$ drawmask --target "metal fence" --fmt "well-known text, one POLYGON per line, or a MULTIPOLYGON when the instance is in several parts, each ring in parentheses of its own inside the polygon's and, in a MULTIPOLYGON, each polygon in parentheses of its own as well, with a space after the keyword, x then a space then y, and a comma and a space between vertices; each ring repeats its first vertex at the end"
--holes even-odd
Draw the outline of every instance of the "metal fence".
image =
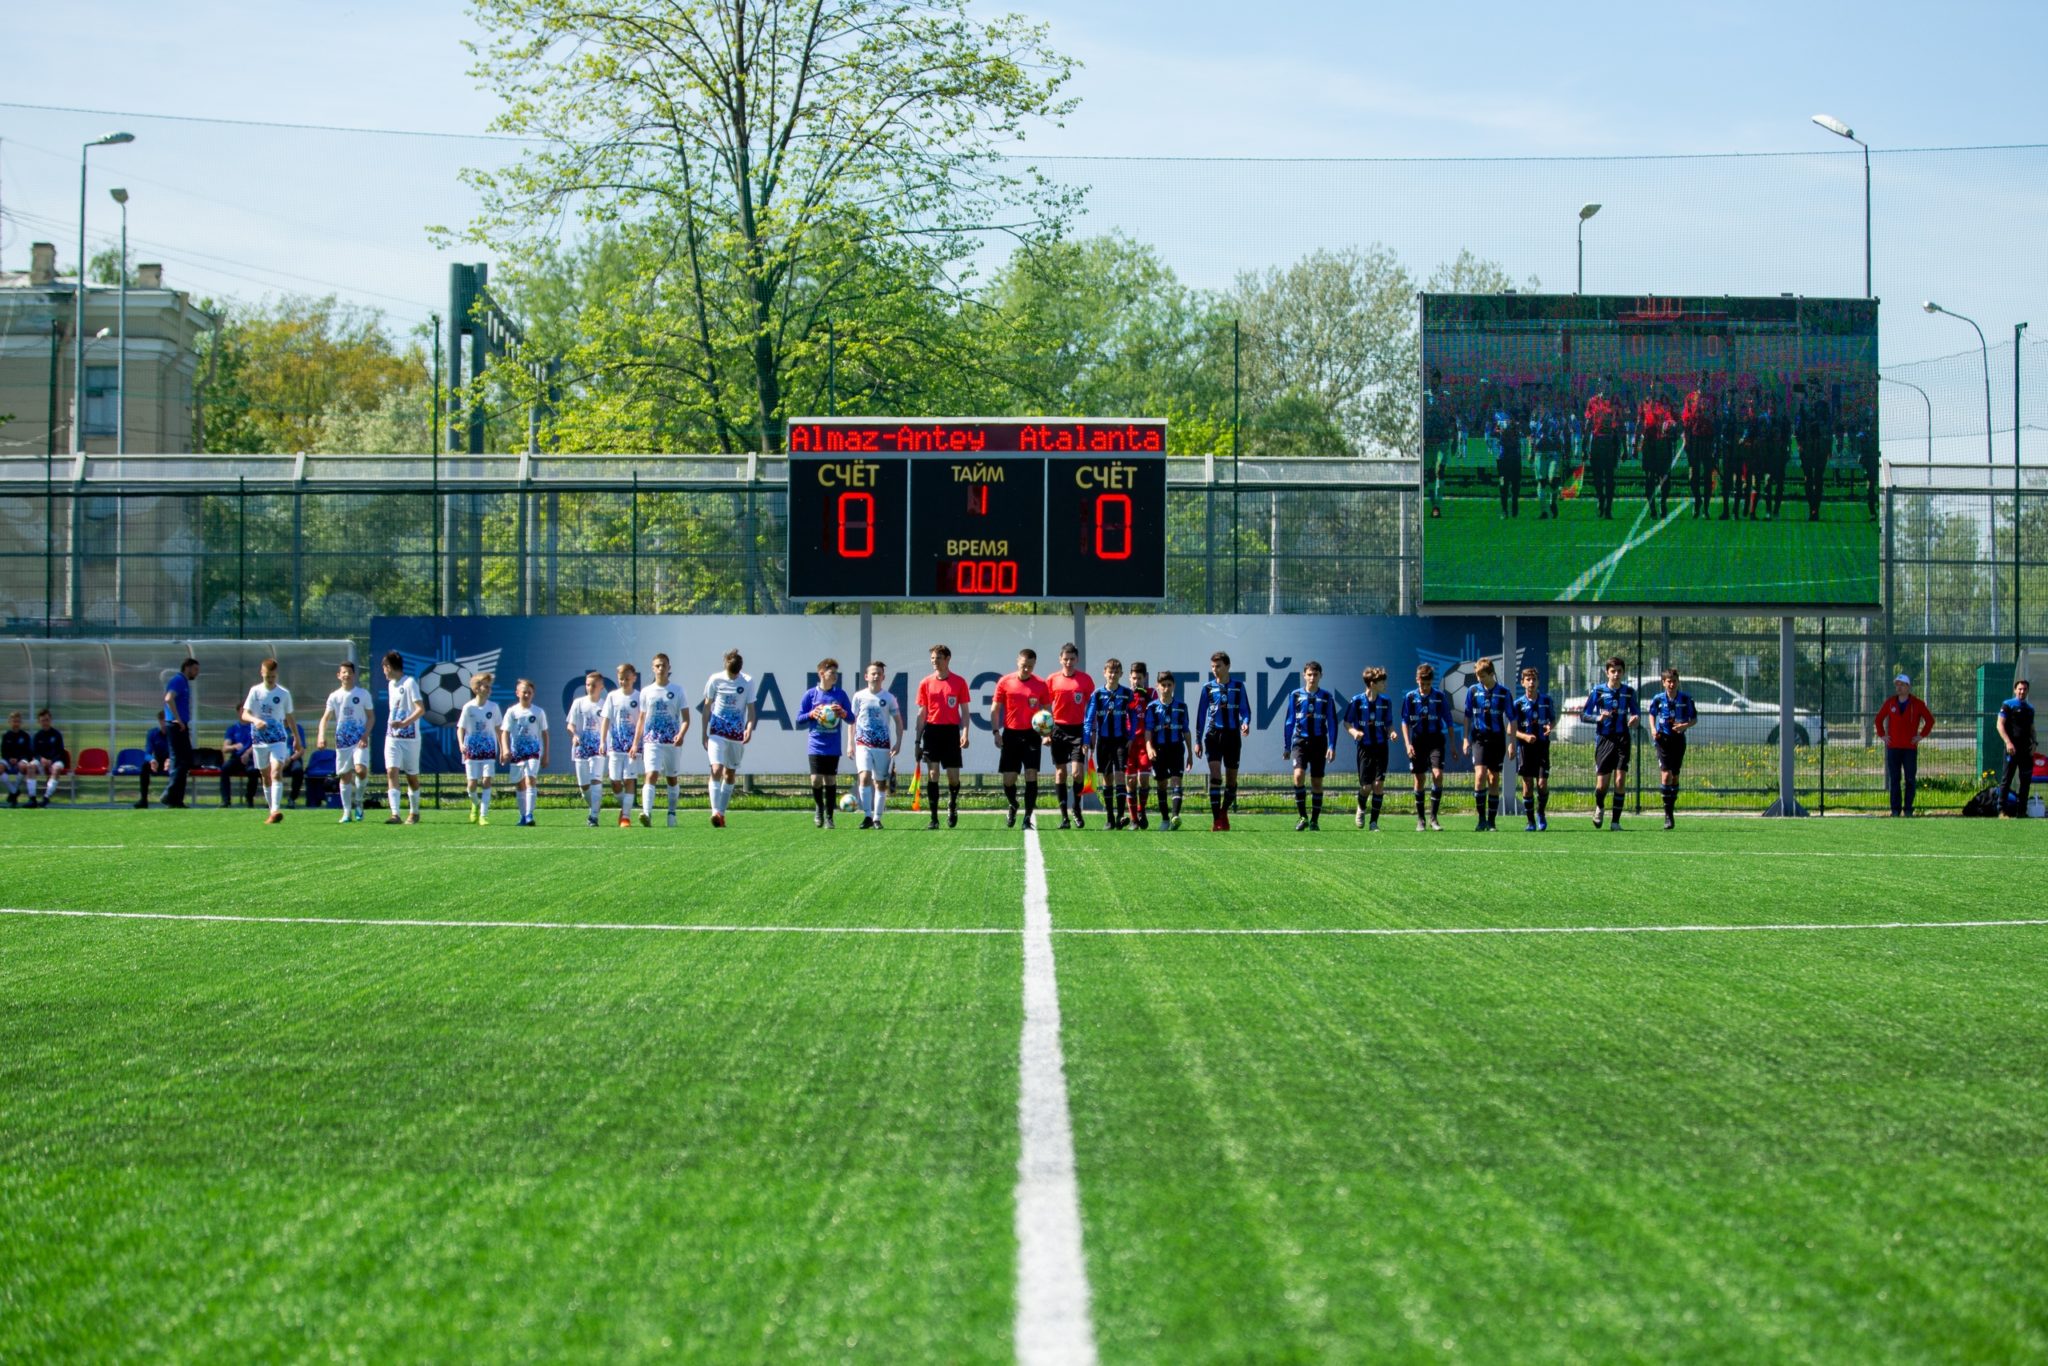
MULTIPOLYGON (((784 587, 785 469, 775 457, 133 457, 0 461, 0 608, 9 634, 50 640, 180 638, 352 640, 361 653, 374 615, 685 614, 857 610, 789 601, 784 587)), ((2048 643, 2048 469, 2028 468, 2016 493, 2011 466, 1887 464, 1882 526, 1884 606, 1878 618, 1809 617, 1796 622, 1799 796, 1814 810, 1883 805, 1882 749, 1873 747, 1869 720, 1902 667, 1942 720, 1920 770, 1933 805, 1958 805, 1991 760, 1983 739, 1985 705, 2004 697, 2019 646, 2048 643)), ((1408 461, 1192 459, 1170 462, 1168 612, 1398 614, 1416 610, 1420 553, 1416 465, 1408 461)), ((1561 702, 1580 694, 1604 657, 1619 652, 1644 676, 1669 663, 1727 704, 1688 762, 1689 802, 1757 809, 1776 791, 1778 656, 1775 618, 1570 616, 1550 619, 1548 677, 1561 702)), ((1555 785, 1565 795, 1588 787, 1590 770, 1566 748, 1555 785)), ((139 719, 110 737, 112 748, 140 745, 139 719)), ((1067 611, 1058 604, 952 610, 1067 611)))

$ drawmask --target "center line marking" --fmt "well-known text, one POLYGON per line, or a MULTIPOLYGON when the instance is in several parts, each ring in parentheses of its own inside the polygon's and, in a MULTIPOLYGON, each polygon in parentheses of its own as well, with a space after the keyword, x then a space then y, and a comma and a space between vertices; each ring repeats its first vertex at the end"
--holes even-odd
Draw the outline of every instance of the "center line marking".
POLYGON ((1023 1024, 1020 1054, 1020 1151, 1015 1203, 1015 1228, 1018 1245, 1017 1292, 1014 1343, 1017 1361, 1035 1366, 1084 1366, 1097 1360, 1083 1247, 1074 1147, 1060 1036, 1061 1025, 1046 874, 1036 828, 1026 829, 1023 958, 1023 1024))

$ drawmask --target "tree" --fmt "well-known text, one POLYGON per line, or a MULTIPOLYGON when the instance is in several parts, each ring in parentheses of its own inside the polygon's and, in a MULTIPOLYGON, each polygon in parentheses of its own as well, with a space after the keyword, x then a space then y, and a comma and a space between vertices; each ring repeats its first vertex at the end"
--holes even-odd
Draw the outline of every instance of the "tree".
POLYGON ((572 361, 571 383, 597 375, 613 399, 684 416, 725 450, 778 445, 796 369, 815 366, 826 329, 901 308, 909 296, 963 294, 975 252, 989 233, 1030 242, 1057 235, 1072 205, 1071 193, 1009 167, 998 148, 1071 107, 1059 97, 1072 63, 1047 45, 1044 27, 1013 16, 974 20, 967 0, 628 0, 595 10, 564 0, 473 0, 487 38, 473 71, 505 101, 495 129, 545 142, 507 169, 466 173, 485 205, 466 236, 526 262, 567 215, 622 231, 624 276, 603 294, 604 326, 585 329, 596 340, 572 361))
POLYGON ((203 420, 200 449, 211 452, 292 452, 320 448, 331 423, 344 415, 373 412, 395 391, 424 391, 428 384, 426 355, 417 343, 402 351, 385 330, 380 311, 340 304, 336 299, 289 296, 261 304, 206 303, 222 320, 202 341, 200 404, 203 420))
POLYGON ((1468 249, 1462 249, 1453 261, 1440 265, 1429 277, 1425 287, 1428 292, 1482 294, 1503 293, 1515 290, 1538 292, 1541 287, 1539 279, 1533 275, 1518 283, 1497 263, 1477 256, 1468 249))

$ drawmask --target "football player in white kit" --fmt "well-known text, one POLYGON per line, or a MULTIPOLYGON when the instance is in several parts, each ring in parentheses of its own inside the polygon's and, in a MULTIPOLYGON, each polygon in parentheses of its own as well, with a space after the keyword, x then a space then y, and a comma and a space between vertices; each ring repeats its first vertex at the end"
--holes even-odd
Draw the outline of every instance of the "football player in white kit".
POLYGON ((241 710, 241 719, 251 727, 251 763, 266 774, 265 788, 269 809, 265 824, 282 823, 282 782, 284 769, 298 752, 299 740, 291 693, 277 683, 278 660, 268 657, 260 663, 261 681, 248 691, 241 710))
POLYGON ((472 699, 464 704, 457 721, 458 739, 464 757, 466 782, 470 805, 468 818, 471 823, 487 826, 492 783, 500 756, 501 708, 489 698, 495 675, 485 670, 474 674, 468 683, 472 699))
POLYGON ((682 772, 682 740, 690 725, 685 692, 670 681, 670 662, 666 653, 657 653, 652 660, 654 680, 640 692, 640 743, 644 755, 645 787, 640 821, 643 826, 651 826, 657 778, 666 780, 669 827, 676 826, 677 789, 682 772))
POLYGON ((370 692, 357 684, 357 667, 353 661, 345 661, 337 668, 338 687, 329 694, 316 732, 315 749, 325 748, 330 720, 335 726, 335 773, 342 810, 340 823, 363 820, 363 793, 368 774, 368 734, 375 710, 370 692))
POLYGON ((735 649, 724 653, 724 670, 709 677, 699 706, 705 720, 703 742, 710 761, 709 789, 712 826, 723 828, 745 746, 751 740, 757 717, 755 681, 742 671, 742 655, 735 649))
POLYGON ((531 680, 522 678, 515 685, 516 704, 504 712, 499 736, 501 750, 514 777, 520 815, 518 825, 525 828, 535 825, 538 779, 547 762, 549 742, 545 712, 534 705, 535 686, 531 680))
POLYGON ((622 663, 617 667, 618 685, 605 697, 600 714, 602 746, 609 782, 620 803, 619 826, 625 827, 631 824, 637 775, 640 704, 637 687, 637 668, 630 663, 622 663))
POLYGON ((390 815, 385 823, 389 825, 401 824, 400 796, 401 774, 406 781, 409 813, 404 823, 419 824, 420 756, 419 722, 426 711, 416 682, 404 673, 403 657, 395 650, 384 655, 383 667, 387 682, 388 713, 384 757, 387 773, 387 793, 390 815))
POLYGON ((882 827, 889 778, 903 735, 903 716, 895 695, 884 688, 885 663, 876 659, 865 670, 866 684, 852 699, 857 780, 856 799, 863 813, 862 829, 882 827))
POLYGON ((571 745, 576 780, 588 804, 588 826, 597 827, 604 789, 603 727, 602 716, 605 687, 603 675, 597 670, 589 670, 585 677, 586 693, 570 703, 566 720, 566 727, 571 745))

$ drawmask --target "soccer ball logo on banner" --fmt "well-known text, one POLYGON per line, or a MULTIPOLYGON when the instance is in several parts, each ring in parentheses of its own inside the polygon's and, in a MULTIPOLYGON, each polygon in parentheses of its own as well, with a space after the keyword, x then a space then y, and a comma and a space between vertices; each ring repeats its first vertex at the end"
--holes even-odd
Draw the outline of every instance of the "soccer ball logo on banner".
POLYGON ((502 650, 494 649, 472 655, 452 658, 452 641, 443 638, 439 660, 430 656, 401 654, 406 671, 416 679, 425 711, 424 722, 438 728, 452 727, 458 719, 462 708, 472 697, 468 682, 479 671, 495 672, 502 650))

